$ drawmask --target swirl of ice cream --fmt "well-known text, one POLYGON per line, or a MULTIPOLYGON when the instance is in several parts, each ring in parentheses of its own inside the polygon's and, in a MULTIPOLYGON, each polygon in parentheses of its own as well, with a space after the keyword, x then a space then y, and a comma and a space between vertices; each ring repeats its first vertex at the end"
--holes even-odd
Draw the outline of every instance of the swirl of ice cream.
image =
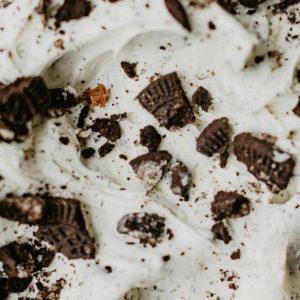
MULTIPOLYGON (((47 270, 53 271, 48 279, 50 283, 64 277, 66 282, 59 299, 101 299, 105 300, 138 299, 239 299, 296 299, 300 296, 299 269, 300 226, 299 167, 297 163, 287 188, 274 194, 264 182, 260 181, 248 171, 245 165, 238 161, 230 146, 227 164, 221 169, 218 159, 210 158, 196 150, 196 138, 215 119, 228 118, 232 137, 244 132, 269 135, 276 139, 276 146, 283 151, 274 153, 276 162, 285 161, 287 152, 297 161, 300 156, 300 118, 293 111, 298 101, 300 85, 295 77, 300 59, 300 5, 296 3, 279 12, 275 9, 278 1, 266 1, 253 10, 236 3, 236 14, 230 14, 216 2, 182 1, 192 30, 186 30, 170 13, 163 0, 91 1, 93 7, 88 16, 55 25, 55 12, 64 2, 60 0, 51 1, 48 18, 37 11, 39 0, 15 0, 0 8, 0 82, 6 85, 20 77, 42 76, 49 88, 64 88, 78 95, 100 84, 111 89, 108 102, 104 107, 94 107, 90 111, 85 124, 86 131, 78 130, 77 124, 82 105, 72 108, 70 112, 56 118, 35 118, 32 124, 32 133, 23 144, 0 143, 1 199, 9 193, 21 194, 43 192, 80 200, 84 208, 86 220, 97 242, 96 260, 69 260, 59 253, 47 270), (143 107, 136 97, 153 80, 171 72, 177 73, 186 96, 190 100, 200 85, 210 92, 212 103, 207 111, 200 108, 194 112, 196 120, 179 129, 171 131, 160 125, 156 118, 143 107), (149 194, 128 162, 149 151, 139 143, 140 129, 151 124, 163 138, 158 149, 168 151, 172 156, 172 164, 179 160, 186 166, 192 179, 188 201, 184 201, 170 189, 171 175, 168 171, 149 194), (251 201, 251 211, 244 217, 225 220, 233 240, 228 244, 214 238, 210 229, 214 223, 211 211, 211 204, 218 191, 236 191, 251 201), (117 229, 119 221, 125 216, 133 213, 156 214, 164 219, 164 234, 154 247, 139 242, 134 235, 122 234, 117 229), (107 142, 106 138, 90 130, 96 119, 106 118, 119 113, 127 113, 127 118, 120 120, 121 137, 113 142, 114 146, 103 158, 97 152, 85 159, 81 154, 82 150, 90 148, 97 150, 107 142), (121 62, 135 63, 136 76, 128 76, 121 67, 121 62)), ((17 239, 30 238, 36 228, 0 218, 1 246, 17 239)), ((21 293, 9 295, 9 300, 21 297, 34 297, 34 293, 28 289, 21 293)))

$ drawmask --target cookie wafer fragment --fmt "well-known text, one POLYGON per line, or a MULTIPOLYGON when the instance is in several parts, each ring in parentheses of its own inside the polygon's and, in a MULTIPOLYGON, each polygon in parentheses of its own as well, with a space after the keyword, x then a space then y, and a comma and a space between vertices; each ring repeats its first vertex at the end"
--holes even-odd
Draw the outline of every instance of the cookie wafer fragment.
POLYGON ((101 118, 103 119, 97 118, 94 123, 91 127, 93 131, 100 133, 100 135, 101 135, 109 140, 109 141, 114 142, 120 138, 121 136, 121 130, 120 126, 118 122, 109 118, 101 118))
POLYGON ((165 227, 165 218, 162 217, 154 213, 148 214, 150 213, 139 212, 141 213, 131 213, 123 216, 119 221, 117 227, 117 231, 122 234, 127 234, 139 239, 141 244, 149 244, 153 246, 158 242, 164 231, 165 227))
POLYGON ((39 197, 35 196, 25 196, 23 197, 11 196, 1 201, 0 202, 0 216, 13 221, 17 221, 22 224, 37 224, 41 220, 43 216, 43 212, 45 204, 44 200, 39 197))
POLYGON ((206 127, 197 139, 197 151, 211 158, 215 154, 220 154, 220 163, 221 167, 225 167, 228 156, 228 149, 230 137, 230 130, 228 120, 227 118, 221 118, 214 121, 206 127))
POLYGON ((138 63, 130 63, 125 61, 121 61, 120 66, 121 64, 121 67, 129 78, 133 79, 134 78, 137 76, 135 68, 136 68, 137 64, 138 63))
POLYGON ((56 21, 55 24, 58 28, 62 22, 81 18, 89 15, 92 10, 92 6, 89 0, 75 0, 77 1, 71 0, 64 0, 64 1, 63 5, 59 8, 55 16, 56 21))
POLYGON ((48 198, 46 201, 46 206, 43 221, 35 235, 39 239, 47 242, 53 245, 57 251, 62 253, 70 259, 75 259, 79 258, 88 259, 95 257, 95 252, 94 239, 91 237, 86 229, 85 223, 81 209, 80 204, 77 200, 60 198, 48 198))
POLYGON ((165 3, 167 8, 170 13, 183 27, 189 31, 191 31, 191 27, 185 10, 181 4, 179 0, 165 0, 165 3))
POLYGON ((27 289, 27 288, 30 284, 32 280, 32 278, 30 275, 29 277, 21 278, 0 278, 0 299, 6 299, 9 295, 11 293, 18 293, 22 292, 27 289))
POLYGON ((214 200, 211 205, 211 210, 214 216, 214 220, 221 220, 225 218, 237 218, 245 216, 249 214, 251 210, 251 204, 249 200, 245 197, 235 192, 229 192, 219 191, 215 196, 214 200))
POLYGON ((165 172, 168 165, 172 158, 171 154, 166 151, 159 151, 157 152, 151 152, 140 156, 130 161, 130 164, 139 179, 140 179, 144 182, 145 186, 148 191, 152 190, 161 180, 165 172))
POLYGON ((19 142, 24 141, 29 132, 28 124, 38 113, 42 113, 46 111, 50 104, 49 92, 47 87, 41 77, 29 77, 25 78, 23 77, 16 80, 10 84, 1 88, 0 91, 0 136, 2 140, 9 142, 13 140, 19 142))
POLYGON ((45 267, 49 266, 54 256, 54 251, 43 247, 36 248, 28 243, 18 244, 17 242, 13 242, 1 248, 0 249, 0 261, 2 262, 4 271, 8 278, 22 278, 31 276, 35 272, 40 270, 45 267))
POLYGON ((245 164, 249 172, 254 175, 257 179, 263 182, 268 186, 270 190, 276 193, 286 188, 290 179, 293 175, 293 170, 295 165, 295 161, 292 155, 283 151, 276 147, 274 143, 269 141, 258 138, 251 134, 246 132, 247 133, 242 133, 236 136, 234 140, 234 153, 239 161, 245 164))
POLYGON ((188 200, 188 195, 191 184, 191 174, 186 166, 181 162, 177 162, 172 168, 171 173, 171 189, 174 194, 182 197, 186 200, 188 200))
POLYGON ((212 97, 208 90, 207 91, 204 87, 200 86, 194 93, 192 97, 192 101, 195 108, 198 109, 199 106, 200 108, 206 112, 207 112, 212 103, 212 97))
POLYGON ((109 153, 115 148, 115 145, 108 142, 107 142, 99 148, 98 151, 100 158, 103 158, 104 157, 109 153))
POLYGON ((156 118, 160 125, 165 127, 170 130, 175 130, 193 122, 195 118, 190 104, 181 85, 180 80, 176 72, 173 72, 158 78, 141 91, 137 98, 141 105, 156 118))
POLYGON ((161 136, 153 126, 149 125, 140 130, 140 144, 148 148, 149 152, 153 152, 157 151, 158 147, 161 142, 161 136))

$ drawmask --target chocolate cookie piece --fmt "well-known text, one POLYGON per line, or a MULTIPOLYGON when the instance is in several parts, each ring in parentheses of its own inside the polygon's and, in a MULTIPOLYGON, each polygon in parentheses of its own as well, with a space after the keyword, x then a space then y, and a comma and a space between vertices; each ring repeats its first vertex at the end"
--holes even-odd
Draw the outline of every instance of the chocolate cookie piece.
POLYGON ((188 17, 185 10, 181 4, 179 0, 165 0, 165 4, 167 8, 170 13, 183 27, 189 31, 191 31, 191 27, 189 22, 188 17))
POLYGON ((270 190, 276 193, 286 188, 290 179, 293 175, 293 171, 295 164, 294 158, 289 154, 276 147, 272 142, 258 138, 250 133, 245 132, 236 136, 234 140, 234 153, 239 161, 245 164, 249 172, 254 175, 257 179, 263 182, 268 186, 270 190))
POLYGON ((261 4, 267 0, 238 0, 239 3, 246 7, 251 8, 253 9, 258 7, 261 4))
POLYGON ((21 278, 0 278, 0 299, 6 299, 9 295, 11 293, 20 293, 27 289, 27 288, 30 284, 32 280, 32 278, 30 275, 29 277, 21 278))
POLYGON ((186 166, 181 162, 178 162, 172 167, 171 172, 171 189, 174 194, 184 198, 186 200, 188 200, 188 195, 191 184, 191 178, 192 178, 191 174, 186 166))
POLYGON ((90 147, 85 149, 83 150, 82 150, 81 154, 85 159, 89 159, 90 158, 94 155, 95 151, 96 150, 90 147))
POLYGON ((223 222, 219 222, 213 225, 211 230, 215 238, 221 240, 226 244, 228 244, 231 240, 232 239, 229 233, 227 228, 226 227, 223 222))
POLYGON ((82 109, 79 115, 77 124, 77 128, 84 128, 85 124, 85 120, 87 117, 89 113, 89 105, 85 105, 82 109))
POLYGON ((98 151, 100 158, 103 158, 104 157, 109 153, 115 148, 115 145, 108 142, 107 142, 99 148, 98 151))
POLYGON ((120 61, 122 62, 120 64, 122 68, 128 77, 132 79, 136 77, 137 76, 135 68, 136 68, 137 64, 138 63, 131 63, 124 61, 120 61))
POLYGON ((84 218, 81 209, 80 204, 77 200, 61 198, 47 198, 44 216, 38 230, 34 235, 39 239, 47 242, 54 246, 57 251, 62 253, 70 259, 78 259, 76 258, 90 259, 95 257, 95 252, 94 239, 91 237, 86 229, 84 218))
POLYGON ((203 87, 201 86, 197 88, 192 97, 193 106, 194 106, 197 111, 200 106, 203 111, 207 112, 212 103, 212 97, 208 90, 207 90, 203 87))
POLYGON ((61 223, 57 224, 52 224, 40 225, 38 230, 34 235, 39 239, 47 242, 55 247, 56 251, 62 253, 70 259, 90 259, 95 258, 95 252, 94 239, 92 239, 87 231, 79 228, 73 224, 68 224, 61 223))
POLYGON ((117 227, 117 231, 122 234, 129 234, 134 237, 139 239, 141 244, 149 244, 155 246, 157 242, 159 242, 161 237, 164 232, 165 228, 165 218, 158 215, 154 213, 148 214, 150 213, 139 212, 141 213, 131 213, 123 216, 119 221, 117 227))
POLYGON ((109 118, 103 118, 101 119, 97 118, 94 123, 91 127, 93 131, 100 133, 100 135, 101 135, 109 140, 109 141, 114 142, 118 140, 121 136, 121 130, 120 126, 118 122, 109 118))
POLYGON ((273 12, 275 13, 279 13, 284 12, 291 6, 295 5, 299 3, 299 0, 284 0, 278 3, 273 5, 273 12))
POLYGON ((143 181, 148 191, 152 190, 160 181, 162 178, 170 161, 171 161, 172 157, 167 151, 160 151, 156 152, 151 152, 140 156, 130 161, 130 164, 137 176, 139 178, 143 181))
POLYGON ((145 88, 140 93, 137 97, 138 100, 143 107, 156 118, 160 125, 165 127, 170 130, 175 130, 193 122, 195 118, 190 104, 182 88, 179 77, 176 72, 174 72, 160 77, 151 83, 145 88))
POLYGON ((45 203, 44 200, 39 197, 31 196, 18 197, 16 196, 14 197, 12 196, 0 201, 0 216, 13 221, 17 221, 22 224, 36 224, 42 220, 45 203))
POLYGON ((25 78, 23 77, 16 80, 10 84, 0 89, 0 137, 5 141, 9 142, 14 140, 18 142, 24 141, 29 131, 28 128, 28 122, 32 120, 35 115, 46 111, 50 104, 50 100, 48 90, 42 78, 40 77, 31 77, 25 78))
POLYGON ((157 151, 158 147, 161 142, 161 136, 153 126, 149 125, 140 130, 140 144, 148 148, 149 152, 153 152, 157 151))
POLYGON ((249 200, 245 197, 235 192, 231 192, 219 191, 215 196, 214 200, 211 205, 211 210, 213 214, 215 220, 221 220, 225 218, 239 218, 245 216, 249 214, 251 210, 251 204, 249 200))
POLYGON ((0 249, 0 261, 2 262, 4 271, 8 278, 23 278, 31 276, 35 272, 40 270, 45 267, 49 266, 54 256, 54 251, 43 247, 36 248, 29 244, 18 244, 17 242, 13 242, 1 248, 0 249))
POLYGON ((81 19, 81 18, 89 15, 92 10, 92 6, 89 0, 65 0, 63 5, 59 8, 55 16, 56 21, 55 24, 58 28, 62 22, 68 21, 76 19, 81 19))
POLYGON ((206 127, 200 135, 197 140, 197 151, 211 158, 215 154, 219 154, 221 163, 220 162, 221 167, 225 167, 228 156, 228 149, 230 138, 230 130, 228 120, 227 118, 221 118, 214 121, 206 127))
POLYGON ((85 224, 83 215, 81 209, 80 202, 76 200, 64 198, 60 198, 47 198, 45 202, 46 203, 44 212, 44 216, 41 224, 48 224, 46 225, 55 224, 69 224, 74 227, 77 227, 81 229, 85 229, 85 224))

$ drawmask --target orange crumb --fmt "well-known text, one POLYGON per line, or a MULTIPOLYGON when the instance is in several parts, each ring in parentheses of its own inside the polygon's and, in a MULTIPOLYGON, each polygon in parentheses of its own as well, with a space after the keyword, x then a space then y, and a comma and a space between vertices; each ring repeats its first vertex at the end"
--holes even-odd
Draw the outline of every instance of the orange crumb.
POLYGON ((99 84, 93 89, 88 88, 86 91, 87 94, 90 99, 90 104, 92 107, 99 106, 104 107, 108 101, 110 95, 111 89, 106 89, 106 88, 103 84, 99 84))

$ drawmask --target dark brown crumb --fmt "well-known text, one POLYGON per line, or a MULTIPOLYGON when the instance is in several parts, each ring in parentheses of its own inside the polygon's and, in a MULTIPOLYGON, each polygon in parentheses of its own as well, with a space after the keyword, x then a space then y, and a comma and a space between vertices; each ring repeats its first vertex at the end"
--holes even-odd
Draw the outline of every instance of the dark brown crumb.
POLYGON ((197 111, 199 107, 203 108, 201 109, 207 112, 210 107, 212 103, 212 97, 208 90, 201 86, 197 88, 192 97, 192 99, 193 105, 196 110, 197 111))
POLYGON ((69 138, 67 137, 60 137, 59 140, 62 144, 67 145, 68 145, 69 141, 69 138))
POLYGON ((240 259, 240 253, 241 255, 240 249, 235 250, 237 251, 232 252, 231 256, 230 256, 232 260, 235 260, 240 259))
POLYGON ((171 258, 171 256, 170 255, 166 255, 162 257, 162 258, 164 262, 168 262, 171 258))
POLYGON ((87 148, 83 150, 82 151, 81 153, 84 158, 87 159, 88 159, 94 155, 95 151, 96 150, 90 147, 88 148, 87 148))
POLYGON ((140 144, 148 148, 149 152, 153 152, 157 151, 159 145, 161 141, 161 136, 153 126, 149 125, 140 130, 140 144))
POLYGON ((128 77, 132 79, 136 77, 137 75, 136 73, 136 69, 137 63, 130 63, 125 61, 121 61, 121 66, 124 71, 128 77))
POLYGON ((108 142, 107 142, 99 148, 98 151, 100 158, 103 158, 104 157, 109 153, 115 148, 115 145, 108 142))

